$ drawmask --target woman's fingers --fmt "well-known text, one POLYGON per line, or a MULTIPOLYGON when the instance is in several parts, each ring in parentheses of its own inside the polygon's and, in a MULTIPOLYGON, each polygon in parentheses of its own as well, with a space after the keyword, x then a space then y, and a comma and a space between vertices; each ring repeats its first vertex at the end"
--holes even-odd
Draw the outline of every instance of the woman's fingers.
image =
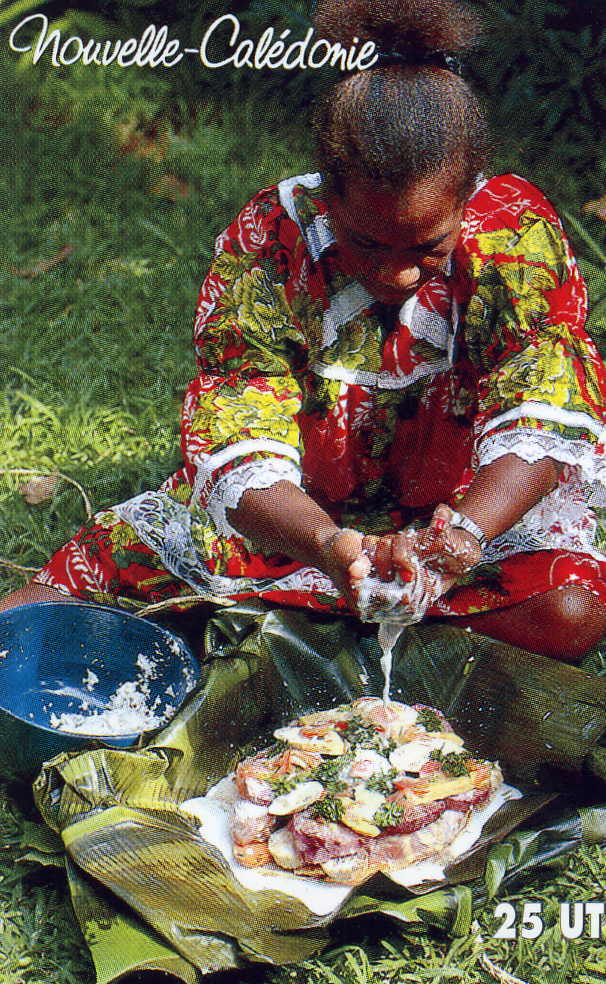
POLYGON ((416 559, 415 536, 413 532, 409 530, 394 537, 392 544, 392 558, 393 568, 403 582, 410 582, 414 577, 418 564, 416 559))
POLYGON ((447 505, 441 502, 435 509, 428 527, 439 533, 443 532, 447 525, 449 524, 453 514, 453 510, 447 505))
POLYGON ((391 536, 385 536, 378 539, 375 550, 374 557, 374 564, 377 576, 381 581, 389 581, 393 580, 395 572, 392 554, 392 547, 395 537, 391 536))
POLYGON ((328 545, 329 559, 331 566, 335 565, 344 570, 348 568, 352 563, 362 555, 362 548, 363 534, 353 529, 342 529, 329 540, 328 545))
POLYGON ((336 585, 342 590, 350 605, 355 606, 355 599, 352 593, 360 582, 371 573, 372 565, 370 558, 364 551, 362 545, 364 538, 362 533, 352 529, 341 529, 330 538, 324 548, 323 568, 329 575, 336 585))
POLYGON ((443 503, 436 507, 428 527, 418 533, 418 554, 430 569, 449 575, 460 576, 477 563, 481 555, 481 548, 476 538, 465 530, 450 526, 454 511, 443 503))
POLYGON ((350 582, 351 583, 363 580, 366 577, 370 575, 372 569, 372 565, 369 558, 365 555, 361 555, 351 562, 348 568, 348 574, 350 582))
POLYGON ((388 535, 378 538, 369 552, 378 578, 385 582, 393 581, 397 574, 404 583, 410 581, 413 576, 415 568, 414 555, 414 535, 409 531, 403 533, 388 535))
POLYGON ((443 541, 450 528, 450 522, 454 511, 447 504, 441 503, 435 509, 429 524, 422 538, 422 551, 426 552, 428 546, 432 544, 437 545, 443 541))

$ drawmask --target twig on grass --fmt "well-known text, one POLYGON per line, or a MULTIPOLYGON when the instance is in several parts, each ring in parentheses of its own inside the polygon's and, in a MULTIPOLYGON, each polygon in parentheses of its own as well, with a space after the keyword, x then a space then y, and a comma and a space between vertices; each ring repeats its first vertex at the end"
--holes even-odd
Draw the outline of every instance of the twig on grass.
POLYGON ((0 565, 5 566, 20 573, 34 573, 38 571, 41 567, 33 567, 23 566, 15 563, 4 558, 0 557, 0 565))
MULTIPOLYGON (((485 952, 481 952, 479 956, 480 963, 485 971, 502 984, 526 984, 526 982, 507 971, 496 964, 487 956, 485 952)), ((478 943, 483 944, 484 940, 480 933, 480 927, 478 922, 475 920, 471 927, 476 935, 476 939, 478 943)))

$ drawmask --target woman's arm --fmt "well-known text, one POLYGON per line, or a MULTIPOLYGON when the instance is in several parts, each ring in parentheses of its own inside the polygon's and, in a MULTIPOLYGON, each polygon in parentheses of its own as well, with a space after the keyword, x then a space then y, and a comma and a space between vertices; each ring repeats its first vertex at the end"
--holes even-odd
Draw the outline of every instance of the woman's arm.
POLYGON ((350 605, 355 609, 354 584, 370 572, 370 561, 362 551, 363 534, 353 530, 344 530, 337 526, 327 513, 306 493, 291 482, 281 480, 265 490, 246 490, 236 509, 227 511, 230 525, 248 538, 265 554, 283 553, 295 560, 323 570, 343 592, 350 605))
MULTIPOLYGON (((358 581, 370 572, 369 554, 381 581, 392 581, 398 573, 405 582, 409 573, 410 539, 394 534, 381 537, 369 537, 355 531, 341 530, 321 507, 301 489, 283 480, 264 490, 247 490, 236 509, 227 511, 230 524, 266 554, 280 552, 300 562, 324 570, 344 593, 349 603, 355 608, 355 589, 358 581)), ((530 465, 514 455, 507 455, 479 470, 468 491, 458 504, 458 509, 475 522, 490 540, 511 527, 533 506, 555 487, 561 466, 548 457, 530 465)), ((454 578, 480 559, 480 548, 475 538, 465 530, 448 526, 449 507, 443 506, 437 508, 429 528, 418 535, 416 552, 430 566, 454 578), (440 529, 442 517, 447 523, 440 529)))
POLYGON ((534 463, 528 463, 513 454, 507 454, 479 469, 466 493, 457 505, 458 510, 475 522, 490 540, 509 529, 530 509, 555 488, 563 466, 547 456, 534 463))

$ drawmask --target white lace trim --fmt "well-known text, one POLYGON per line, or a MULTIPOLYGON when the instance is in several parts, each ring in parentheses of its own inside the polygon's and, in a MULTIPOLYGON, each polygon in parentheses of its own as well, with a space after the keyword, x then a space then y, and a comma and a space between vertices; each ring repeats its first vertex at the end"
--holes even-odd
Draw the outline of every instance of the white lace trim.
POLYGON ((298 464, 300 460, 300 454, 298 450, 285 442, 262 438, 243 440, 232 444, 220 451, 210 455, 201 453, 193 457, 197 470, 192 496, 196 501, 200 500, 205 504, 212 493, 214 482, 213 476, 216 470, 238 457, 257 452, 268 452, 280 455, 292 460, 298 464))
POLYGON ((503 423, 527 417, 539 420, 546 420, 573 428, 583 428, 596 435, 600 443, 606 443, 606 426, 587 413, 569 410, 539 401, 524 401, 518 406, 490 420, 483 428, 482 436, 503 423))
POLYGON ((377 387, 381 389, 397 390, 406 388, 419 379, 428 376, 433 376, 451 369, 449 360, 445 358, 429 363, 422 363, 417 365, 410 374, 402 373, 398 375, 384 371, 379 373, 356 369, 351 369, 338 364, 315 363, 311 368, 315 374, 327 379, 338 380, 351 384, 369 387, 377 387))
POLYGON ((301 487, 301 472, 293 461, 276 458, 268 458, 246 463, 233 469, 217 481, 208 499, 206 510, 213 522, 218 533, 225 536, 240 535, 230 524, 227 518, 226 509, 236 509, 243 494, 248 489, 265 489, 279 481, 286 480, 301 487))
POLYGON ((595 547, 598 520, 595 509, 603 508, 606 490, 600 485, 593 485, 585 480, 582 468, 576 464, 565 464, 557 486, 523 516, 512 528, 493 540, 483 554, 481 563, 494 563, 514 554, 542 550, 562 550, 586 554, 600 561, 606 560, 606 556, 595 547))
POLYGON ((588 483, 599 483, 606 486, 606 458, 591 442, 582 440, 572 440, 553 432, 541 431, 531 428, 518 428, 514 430, 495 433, 481 440, 477 449, 478 468, 487 465, 507 454, 514 454, 526 462, 532 464, 545 457, 550 457, 560 462, 579 468, 588 483))
POLYGON ((277 579, 265 578, 233 577, 211 574, 198 554, 192 539, 191 526, 191 516, 187 508, 171 499, 165 492, 144 492, 115 507, 114 511, 135 529, 141 540, 157 554, 166 568, 192 588, 194 592, 210 601, 224 604, 230 596, 252 591, 261 594, 271 591, 299 591, 313 593, 325 593, 333 597, 339 597, 339 592, 333 583, 323 572, 311 567, 305 567, 277 579))

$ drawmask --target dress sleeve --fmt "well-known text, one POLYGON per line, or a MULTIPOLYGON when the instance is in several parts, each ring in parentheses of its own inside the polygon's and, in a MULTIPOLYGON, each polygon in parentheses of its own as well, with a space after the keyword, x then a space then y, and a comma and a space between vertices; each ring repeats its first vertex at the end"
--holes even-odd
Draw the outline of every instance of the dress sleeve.
POLYGON ((182 450, 186 467, 193 481, 193 499, 206 510, 219 533, 233 533, 226 518, 226 508, 235 508, 246 488, 266 488, 283 478, 301 485, 299 417, 302 391, 294 373, 306 362, 306 342, 296 323, 287 299, 301 244, 297 226, 283 211, 272 188, 253 199, 216 242, 213 262, 200 292, 194 331, 199 374, 187 389, 182 418, 182 450))
POLYGON ((478 374, 478 409, 475 424, 475 467, 481 467, 511 452, 531 463, 548 456, 560 462, 581 467, 584 481, 606 483, 605 444, 606 371, 595 346, 583 328, 587 310, 586 289, 559 219, 549 201, 531 184, 511 174, 490 180, 471 200, 464 219, 460 259, 470 278, 471 292, 465 315, 465 345, 478 374))

